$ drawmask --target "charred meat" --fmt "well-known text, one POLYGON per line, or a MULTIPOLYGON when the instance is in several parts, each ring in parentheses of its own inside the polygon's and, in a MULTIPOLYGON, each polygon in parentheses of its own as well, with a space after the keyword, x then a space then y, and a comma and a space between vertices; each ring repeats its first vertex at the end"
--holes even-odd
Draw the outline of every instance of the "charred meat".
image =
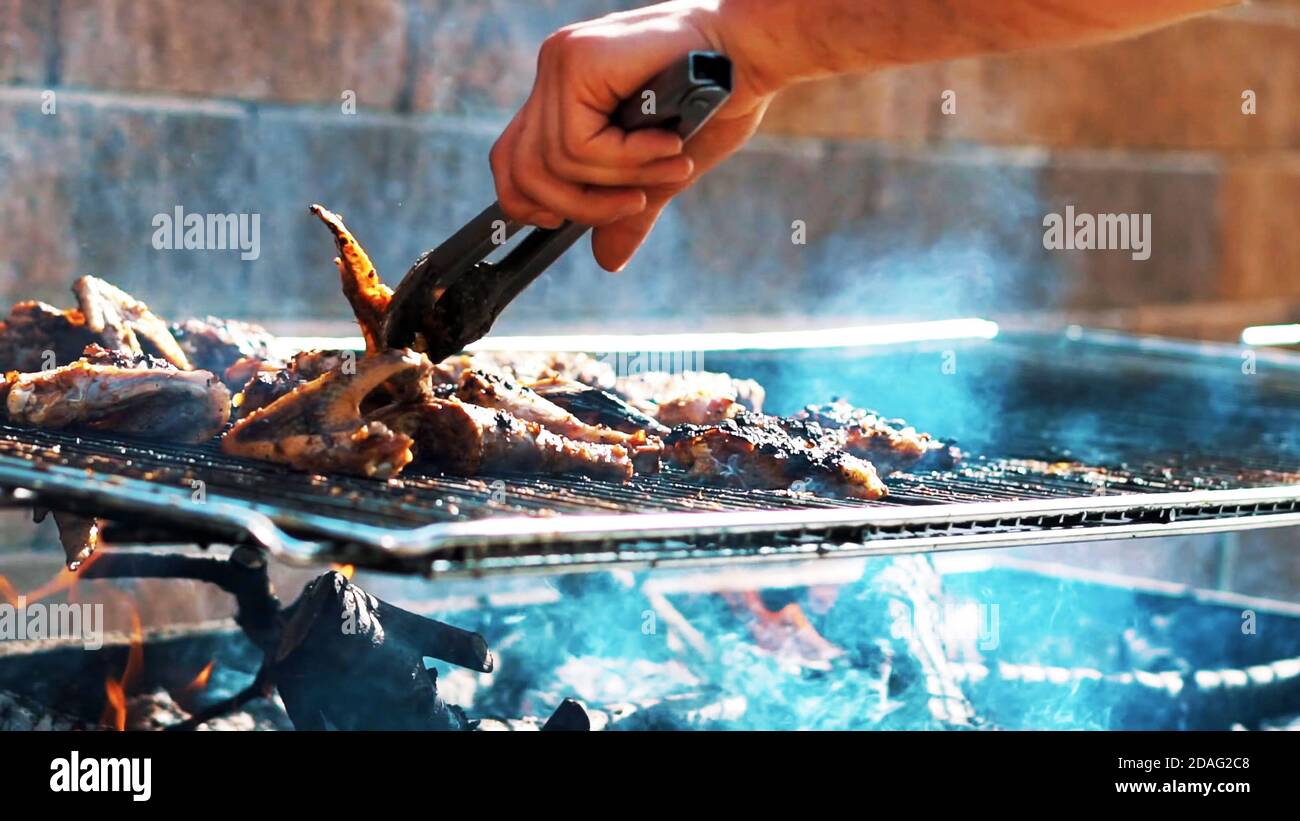
POLYGON ((956 447, 934 438, 930 434, 919 432, 901 420, 889 420, 872 411, 857 408, 842 400, 825 405, 811 405, 795 415, 795 419, 817 423, 831 440, 849 453, 871 461, 887 471, 913 467, 931 469, 952 467, 961 459, 961 453, 956 447))
POLYGON ((343 293, 351 306, 365 341, 368 354, 384 350, 382 326, 393 292, 390 288, 383 284, 369 257, 344 224, 341 217, 319 205, 313 205, 309 208, 327 227, 333 235, 339 255, 335 260, 340 273, 343 293))
MULTIPOLYGON (((241 360, 267 361, 271 359, 272 335, 259 325, 209 316, 204 319, 190 319, 170 325, 170 332, 193 367, 221 374, 241 360)), ((227 387, 238 388, 244 382, 237 382, 227 387)))
POLYGON ((374 412, 374 418, 415 438, 421 458, 460 474, 471 475, 495 471, 574 474, 622 482, 630 480, 634 469, 628 450, 620 445, 578 441, 556 434, 537 422, 523 420, 506 411, 469 404, 453 399, 430 398, 418 404, 401 403, 374 412))
POLYGON ((222 438, 222 449, 230 454, 286 464, 301 470, 325 472, 338 471, 383 479, 395 475, 413 460, 413 438, 366 417, 361 406, 388 381, 407 373, 426 377, 430 367, 427 358, 407 350, 392 350, 359 360, 354 368, 335 368, 310 381, 302 381, 280 397, 240 419, 222 438))
POLYGON ((107 349, 160 357, 179 369, 190 369, 189 361, 168 330, 166 324, 151 312, 146 305, 101 279, 84 275, 74 283, 73 290, 78 302, 78 308, 62 310, 41 302, 31 301, 17 303, 6 320, 0 323, 0 370, 30 372, 72 362, 80 357, 82 350, 94 342, 107 349))
POLYGON ((8 417, 15 422, 46 428, 81 427, 170 441, 201 442, 217 434, 229 419, 230 394, 212 373, 204 371, 181 371, 146 355, 133 356, 91 347, 88 357, 60 368, 27 374, 9 373, 4 388, 4 404, 8 417))
POLYGON ((575 382, 604 390, 613 390, 616 381, 614 368, 604 360, 582 353, 548 352, 483 352, 447 357, 435 365, 435 383, 456 383, 464 370, 471 370, 494 374, 521 384, 530 384, 552 379, 575 382))
POLYGON ((763 388, 754 380, 736 379, 727 374, 696 371, 674 373, 652 371, 624 377, 617 381, 616 392, 637 408, 657 418, 661 423, 671 427, 680 424, 714 424, 735 416, 742 410, 761 412, 765 396, 763 388))
POLYGON ((799 488, 864 499, 880 499, 888 493, 873 465, 824 441, 824 434, 815 423, 802 423, 746 412, 715 425, 678 427, 666 438, 667 454, 673 463, 689 472, 692 477, 712 483, 748 488, 799 488))
POLYGON ((627 433, 645 432, 651 435, 662 436, 668 433, 670 429, 654 418, 637 409, 613 393, 580 382, 567 380, 557 376, 553 376, 532 383, 527 386, 539 395, 567 411, 586 424, 603 426, 627 433))
MULTIPOLYGON (((235 419, 242 419, 257 410, 270 404, 300 386, 334 370, 343 370, 346 362, 353 371, 358 358, 354 352, 337 350, 308 350, 294 355, 284 367, 276 367, 267 363, 259 363, 254 367, 250 365, 240 370, 244 373, 251 373, 233 400, 235 419)), ((236 365, 227 370, 227 379, 236 374, 236 365)))
POLYGON ((525 422, 535 423, 553 433, 578 442, 621 445, 631 454, 639 471, 645 473, 657 472, 662 445, 659 439, 648 436, 644 430, 628 433, 601 426, 588 424, 531 389, 518 385, 503 377, 468 370, 462 373, 454 395, 464 403, 505 411, 525 422))

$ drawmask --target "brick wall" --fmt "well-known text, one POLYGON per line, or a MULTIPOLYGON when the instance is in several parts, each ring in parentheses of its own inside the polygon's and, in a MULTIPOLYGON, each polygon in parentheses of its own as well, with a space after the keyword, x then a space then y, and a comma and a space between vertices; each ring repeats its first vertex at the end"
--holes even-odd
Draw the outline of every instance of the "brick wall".
MULTIPOLYGON (((1285 317, 1300 298, 1300 233, 1288 229, 1296 213, 1300 3, 1278 0, 1119 43, 1084 50, 920 67, 799 87, 775 103, 763 137, 669 212, 642 256, 619 278, 603 274, 581 253, 572 253, 503 319, 507 330, 594 323, 586 295, 599 286, 606 306, 628 323, 690 324, 741 316, 795 314, 908 315, 1107 310, 1102 321, 1141 326, 1179 315, 1190 333, 1231 334, 1188 305, 1227 299, 1238 308, 1215 315, 1285 317), (1041 217, 1068 204, 1089 212, 1144 211, 1153 216, 1154 253, 1138 263, 1123 252, 1047 253, 1041 248, 1041 217), (1242 116, 1239 95, 1247 87, 1258 93, 1258 114, 1242 116), (941 115, 938 96, 949 88, 957 93, 957 114, 941 115), (807 222, 808 245, 791 245, 790 223, 807 222), (680 300, 682 280, 691 282, 692 300, 680 300)), ((314 200, 343 212, 388 277, 397 278, 413 258, 492 199, 486 149, 529 86, 537 43, 559 25, 633 3, 610 0, 287 0, 270 4, 229 0, 5 0, 0 5, 0 252, 0 300, 29 296, 62 300, 71 277, 91 271, 119 282, 168 313, 215 312, 267 318, 347 317, 335 289, 329 238, 305 214, 314 200), (151 219, 178 206, 199 213, 254 212, 261 215, 262 257, 243 262, 233 253, 154 250, 151 219), (47 90, 55 92, 55 114, 41 113, 47 90), (357 114, 341 110, 348 92, 355 95, 357 114)))

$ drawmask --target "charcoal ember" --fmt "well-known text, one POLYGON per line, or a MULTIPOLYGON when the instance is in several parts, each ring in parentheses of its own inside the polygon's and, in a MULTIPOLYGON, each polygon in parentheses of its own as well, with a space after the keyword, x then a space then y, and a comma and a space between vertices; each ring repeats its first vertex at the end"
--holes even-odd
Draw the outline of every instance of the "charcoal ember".
POLYGON ((90 722, 51 709, 22 695, 0 689, 0 732, 9 731, 52 731, 89 730, 106 729, 90 722))
POLYGON ((186 713, 165 690, 159 689, 150 692, 134 695, 127 699, 126 710, 126 730, 160 730, 182 722, 188 717, 186 713))
POLYGON ((941 629, 943 621, 941 580, 927 556, 902 556, 868 560, 863 576, 856 583, 839 591, 832 605, 822 614, 813 614, 813 623, 824 637, 847 651, 846 662, 855 667, 882 675, 889 699, 897 701, 899 708, 888 720, 901 726, 966 727, 977 723, 973 707, 961 686, 960 673, 949 660, 941 629))
POLYGON ((429 635, 422 633, 419 622, 436 623, 399 610, 367 593, 339 573, 330 571, 308 584, 299 600, 289 609, 270 672, 294 727, 300 730, 349 729, 392 730, 460 730, 472 728, 460 708, 446 704, 438 693, 436 671, 426 668, 422 659, 429 654, 429 635))

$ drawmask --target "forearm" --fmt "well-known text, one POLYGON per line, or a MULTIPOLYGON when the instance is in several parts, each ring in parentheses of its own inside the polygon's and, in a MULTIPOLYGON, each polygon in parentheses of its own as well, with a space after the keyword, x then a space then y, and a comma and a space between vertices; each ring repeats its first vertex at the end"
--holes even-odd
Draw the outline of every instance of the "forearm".
POLYGON ((985 54, 1079 44, 1131 34, 1206 11, 1236 4, 1239 0, 965 0, 718 0, 717 12, 723 49, 744 53, 755 74, 750 80, 763 91, 774 91, 794 82, 837 74, 861 72, 896 65, 935 61, 985 54))

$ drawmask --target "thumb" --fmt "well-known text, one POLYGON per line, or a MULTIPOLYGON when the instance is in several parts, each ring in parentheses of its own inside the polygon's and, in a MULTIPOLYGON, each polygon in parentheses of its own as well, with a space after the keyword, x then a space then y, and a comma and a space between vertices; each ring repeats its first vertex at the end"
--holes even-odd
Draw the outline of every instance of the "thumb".
POLYGON ((592 235, 592 248, 594 257, 600 266, 611 273, 621 271, 640 247, 654 226, 667 202, 667 199, 659 202, 651 202, 645 209, 638 213, 595 228, 592 235))

